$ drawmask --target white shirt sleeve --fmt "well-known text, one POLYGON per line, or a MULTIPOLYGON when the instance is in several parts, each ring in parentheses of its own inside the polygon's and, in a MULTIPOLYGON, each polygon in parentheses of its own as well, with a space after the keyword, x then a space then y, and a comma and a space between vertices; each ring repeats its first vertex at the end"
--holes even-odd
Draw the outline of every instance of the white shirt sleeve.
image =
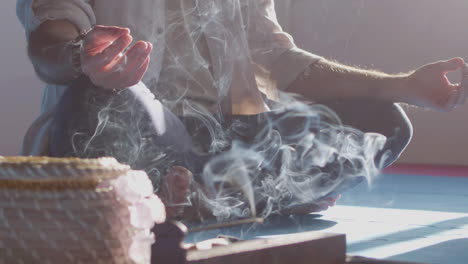
POLYGON ((81 31, 85 31, 91 28, 96 22, 96 20, 91 3, 91 0, 17 0, 16 12, 19 19, 23 25, 27 36, 39 26, 42 22, 49 20, 68 20, 78 27, 81 31))
POLYGON ((321 57, 298 48, 289 34, 283 31, 277 20, 274 4, 273 0, 253 0, 253 8, 249 16, 251 22, 249 24, 249 43, 253 60, 258 65, 262 67, 263 75, 267 72, 270 79, 276 82, 276 87, 280 90, 284 89, 297 78, 297 76, 305 70, 309 65, 314 63, 321 59, 321 57))

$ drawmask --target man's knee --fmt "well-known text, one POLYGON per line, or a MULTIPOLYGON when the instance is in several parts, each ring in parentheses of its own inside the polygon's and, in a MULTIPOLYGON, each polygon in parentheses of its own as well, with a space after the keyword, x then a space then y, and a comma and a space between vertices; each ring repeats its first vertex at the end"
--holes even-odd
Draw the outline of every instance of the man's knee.
POLYGON ((65 92, 57 106, 50 136, 50 152, 52 156, 65 156, 94 157, 104 155, 114 156, 117 151, 121 152, 130 151, 139 147, 144 144, 144 140, 149 138, 158 144, 165 145, 175 144, 181 148, 189 145, 189 137, 177 117, 162 105, 143 84, 131 87, 116 94, 94 86, 87 78, 82 78, 69 88, 65 92))
POLYGON ((394 103, 391 110, 394 128, 394 132, 387 135, 386 134, 387 140, 383 151, 386 156, 382 161, 382 166, 386 167, 390 165, 397 160, 406 148, 410 142, 412 138, 413 134, 413 127, 408 117, 405 112, 400 105, 394 103))
POLYGON ((353 127, 361 131, 377 133, 384 135, 387 139, 384 149, 380 152, 376 159, 379 165, 385 167, 397 160, 409 143, 413 134, 413 127, 408 117, 405 112, 399 104, 383 101, 367 99, 349 99, 345 100, 342 99, 338 100, 333 100, 323 103, 328 107, 334 111, 340 118, 343 124, 353 127))

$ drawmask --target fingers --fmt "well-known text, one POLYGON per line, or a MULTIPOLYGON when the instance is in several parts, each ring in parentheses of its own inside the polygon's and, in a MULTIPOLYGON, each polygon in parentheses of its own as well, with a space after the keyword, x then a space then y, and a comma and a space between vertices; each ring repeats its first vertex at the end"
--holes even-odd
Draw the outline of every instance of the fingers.
POLYGON ((101 52, 85 61, 85 65, 82 66, 87 67, 88 66, 99 68, 105 67, 105 66, 110 64, 114 61, 118 60, 120 57, 119 55, 130 45, 132 41, 132 37, 127 34, 122 36, 101 52))
POLYGON ((135 68, 139 68, 143 62, 144 62, 151 52, 152 50, 152 46, 149 42, 139 41, 126 51, 126 52, 119 60, 115 62, 115 65, 109 65, 109 68, 111 68, 118 64, 122 65, 126 65, 125 66, 126 71, 129 71, 135 68))
POLYGON ((149 66, 150 60, 150 54, 152 50, 152 45, 148 42, 140 41, 135 44, 123 55, 122 54, 129 46, 133 40, 129 30, 130 29, 118 27, 96 26, 87 34, 85 41, 85 47, 82 54, 82 67, 83 71, 95 85, 108 89, 123 89, 134 85, 141 81, 149 66))
POLYGON ((105 70, 112 75, 106 78, 116 81, 114 88, 119 89, 127 88, 136 84, 140 81, 146 72, 148 68, 150 60, 150 54, 152 50, 152 45, 146 42, 140 41, 133 46, 127 51, 125 55, 120 58, 111 68, 105 70))
POLYGON ((150 57, 147 57, 147 58, 143 63, 140 68, 139 68, 133 73, 129 75, 129 78, 126 78, 124 83, 123 81, 122 84, 122 85, 125 89, 125 87, 129 87, 137 84, 142 79, 148 68, 150 60, 150 57))
POLYGON ((113 36, 118 37, 124 34, 129 34, 130 32, 131 31, 127 28, 122 27, 110 26, 97 25, 93 27, 94 28, 90 31, 94 32, 94 34, 108 36, 113 36))
POLYGON ((459 85, 451 85, 452 91, 452 96, 456 96, 457 98, 456 102, 453 107, 459 107, 464 105, 466 98, 466 92, 464 88, 461 84, 457 84, 459 85))
MULTIPOLYGON (((448 93, 448 99, 444 106, 440 110, 445 112, 450 111, 454 108, 462 106, 465 102, 466 95, 463 87, 459 84, 451 84, 449 80, 445 77, 448 84, 447 88, 449 92, 448 93)), ((440 62, 438 64, 439 70, 445 74, 449 72, 455 71, 465 66, 465 61, 461 58, 454 58, 449 60, 440 62)))
POLYGON ((127 66, 122 74, 124 77, 121 83, 127 87, 134 85, 140 81, 146 72, 148 68, 150 60, 150 54, 152 50, 152 45, 149 43, 137 43, 133 48, 126 53, 127 59, 127 66))
POLYGON ((465 63, 462 70, 462 74, 463 76, 461 77, 468 78, 468 64, 466 63, 465 63))
POLYGON ((92 30, 87 33, 84 42, 84 49, 85 53, 93 55, 97 54, 101 52, 108 47, 115 41, 124 35, 129 35, 131 31, 127 28, 117 27, 99 26, 95 26, 92 30))
POLYGON ((411 74, 407 80, 407 92, 403 97, 408 103, 440 111, 451 111, 454 107, 464 104, 466 96, 465 85, 452 84, 446 75, 449 72, 458 70, 464 67, 466 62, 461 58, 454 58, 452 59, 433 63, 423 66, 411 74))
POLYGON ((455 71, 459 69, 464 66, 465 63, 463 59, 461 58, 454 58, 446 61, 442 61, 437 63, 436 64, 439 70, 445 73, 455 71))
POLYGON ((190 171, 183 167, 179 166, 174 166, 168 170, 164 178, 164 183, 160 191, 159 195, 163 201, 166 207, 166 211, 168 218, 171 218, 179 215, 183 213, 186 206, 190 204, 188 197, 191 191, 190 192, 191 185, 193 181, 193 175, 190 171))
POLYGON ((455 108, 462 106, 465 102, 466 94, 464 90, 461 85, 450 84, 443 87, 443 92, 437 94, 437 96, 433 96, 429 102, 431 102, 424 106, 440 112, 447 112, 451 111, 455 108))
POLYGON ((447 102, 446 102, 440 107, 440 111, 446 112, 451 110, 456 107, 458 107, 464 104, 465 100, 465 96, 463 91, 460 86, 456 85, 450 85, 451 90, 449 91, 448 96, 447 102))

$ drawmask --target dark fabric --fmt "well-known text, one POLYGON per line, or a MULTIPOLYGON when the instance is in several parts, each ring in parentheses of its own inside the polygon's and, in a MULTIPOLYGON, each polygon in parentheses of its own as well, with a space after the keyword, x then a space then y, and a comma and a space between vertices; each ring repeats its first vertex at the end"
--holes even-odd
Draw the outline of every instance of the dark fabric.
MULTIPOLYGON (((370 132, 381 134, 387 137, 386 145, 375 155, 375 164, 381 168, 387 167, 397 160, 410 141, 413 133, 411 124, 403 109, 397 104, 380 101, 362 99, 336 100, 318 103, 317 111, 323 110, 323 106, 334 111, 340 119, 341 125, 355 128, 365 133, 370 132)), ((295 136, 307 130, 319 136, 324 136, 319 130, 326 129, 327 120, 322 120, 317 116, 311 116, 297 115, 294 111, 286 108, 256 115, 240 116, 218 117, 219 125, 225 133, 226 139, 229 143, 236 141, 241 142, 246 146, 252 146, 270 136, 268 131, 275 130, 281 134, 283 144, 294 147, 299 152, 301 147, 296 142, 302 139, 295 136), (266 130, 266 126, 272 126, 266 130)), ((209 153, 213 135, 205 124, 195 117, 180 117, 193 140, 194 147, 198 152, 209 153)), ((332 190, 321 198, 333 196, 343 192, 364 181, 365 177, 356 174, 356 177, 347 178, 332 190)), ((338 181, 344 165, 337 161, 329 164, 321 169, 322 172, 330 172, 338 181)), ((281 156, 270 162, 262 168, 267 175, 277 175, 281 167, 281 156)), ((231 148, 231 143, 210 154, 213 156, 231 148)), ((332 185, 334 180, 324 179, 324 189, 327 182, 332 185)), ((256 147, 256 151, 263 151, 264 146, 256 147)), ((308 167, 300 164, 296 168, 303 167, 308 167)), ((210 124, 211 128, 215 124, 210 124)))
POLYGON ((346 100, 331 100, 318 103, 325 105, 336 113, 344 125, 350 126, 364 132, 370 132, 382 134, 388 138, 384 148, 375 159, 377 163, 382 162, 382 168, 387 167, 397 160, 412 138, 413 132, 412 125, 407 115, 399 104, 376 100, 366 99, 350 99, 346 100), (392 152, 384 160, 380 160, 382 154, 389 150, 392 152))
POLYGON ((153 94, 143 85, 134 86, 123 91, 116 93, 96 87, 84 76, 68 89, 63 95, 57 106, 50 135, 50 156, 63 157, 95 158, 106 156, 114 157, 120 162, 131 165, 133 169, 146 171, 157 187, 162 174, 171 166, 176 165, 183 165, 192 170, 195 155, 191 154, 192 144, 191 139, 180 120, 158 101, 154 99, 153 94))
MULTIPOLYGON (((186 167, 193 172, 197 180, 201 181, 200 175, 206 162, 211 158, 230 149, 233 141, 242 142, 245 146, 254 145, 265 136, 264 127, 274 123, 274 129, 280 132, 285 144, 295 145, 295 132, 307 129, 317 134, 321 129, 320 125, 323 120, 317 120, 317 116, 294 115, 290 117, 288 108, 250 116, 207 117, 201 116, 177 117, 161 104, 144 85, 136 86, 115 94, 93 86, 87 78, 83 78, 65 92, 57 108, 50 140, 50 152, 52 156, 91 158, 111 156, 135 169, 146 170, 157 187, 162 176, 170 166, 179 165, 186 167), (220 142, 219 146, 213 145, 213 138, 220 142)), ((396 160, 410 141, 412 133, 411 125, 406 115, 399 105, 386 102, 361 99, 320 102, 336 112, 344 125, 351 126, 365 132, 373 132, 385 135, 388 139, 384 149, 376 155, 376 163, 386 167, 396 160), (382 153, 387 153, 383 160, 382 153)), ((340 192, 358 183, 362 178, 357 177, 350 182, 345 182, 334 190, 340 192)), ((275 170, 280 167, 280 159, 262 169, 275 170)))
MULTIPOLYGON (((384 148, 376 157, 376 163, 381 165, 384 168, 395 162, 409 143, 412 137, 413 131, 411 123, 405 112, 400 105, 383 101, 364 99, 351 99, 347 100, 332 100, 318 103, 334 111, 344 126, 349 126, 357 129, 365 133, 371 132, 381 134, 388 138, 384 148), (385 152, 387 154, 384 159, 380 160, 385 152)), ((303 124, 310 123, 312 118, 318 117, 296 116, 289 118, 287 109, 282 109, 256 115, 244 116, 240 116, 216 117, 219 124, 226 133, 229 141, 238 140, 242 141, 248 144, 253 144, 267 124, 282 119, 281 124, 276 124, 274 128, 279 131, 286 138, 298 131, 305 129, 303 124)), ((196 147, 203 152, 209 152, 209 147, 213 137, 205 124, 195 117, 179 117, 184 124, 188 132, 192 137, 196 147)), ((230 144, 222 149, 223 150, 229 149, 230 144)), ((313 121, 314 124, 321 121, 313 121)))

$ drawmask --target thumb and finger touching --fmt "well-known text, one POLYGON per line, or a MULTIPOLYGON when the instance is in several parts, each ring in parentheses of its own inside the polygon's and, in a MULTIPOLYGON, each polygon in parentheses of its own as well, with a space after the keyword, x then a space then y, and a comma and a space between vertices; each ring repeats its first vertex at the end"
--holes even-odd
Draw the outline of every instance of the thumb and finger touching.
POLYGON ((432 70, 447 72, 454 71, 458 69, 463 66, 465 62, 464 62, 463 58, 457 57, 448 60, 444 60, 431 63, 424 65, 420 68, 428 68, 432 70))
POLYGON ((437 67, 438 72, 442 74, 442 77, 447 89, 449 90, 448 99, 443 110, 447 111, 459 106, 463 105, 465 101, 465 91, 462 90, 461 84, 454 84, 450 82, 446 75, 447 73, 456 71, 463 67, 466 64, 462 58, 454 58, 452 59, 435 63, 437 67))
POLYGON ((438 67, 442 72, 446 73, 458 70, 459 69, 464 66, 465 63, 463 59, 461 58, 454 58, 449 60, 436 63, 438 67))

